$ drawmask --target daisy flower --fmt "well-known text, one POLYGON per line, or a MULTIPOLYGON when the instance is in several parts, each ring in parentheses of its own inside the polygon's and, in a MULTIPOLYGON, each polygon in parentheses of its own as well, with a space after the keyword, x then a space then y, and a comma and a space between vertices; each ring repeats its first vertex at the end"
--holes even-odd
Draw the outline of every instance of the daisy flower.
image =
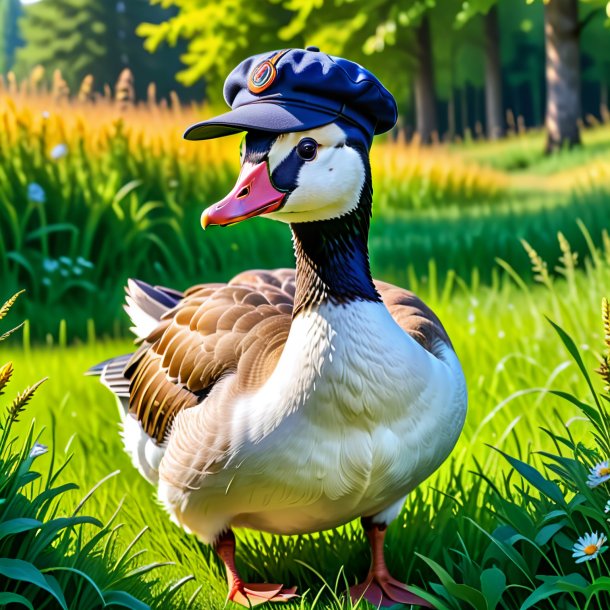
POLYGON ((607 540, 605 535, 595 532, 589 533, 579 538, 573 547, 573 553, 572 557, 576 559, 575 563, 580 563, 594 559, 601 553, 605 551, 608 547, 603 546, 607 540))
POLYGON ((588 477, 587 485, 591 488, 594 488, 607 481, 610 480, 610 463, 607 459, 597 464, 591 468, 588 477))

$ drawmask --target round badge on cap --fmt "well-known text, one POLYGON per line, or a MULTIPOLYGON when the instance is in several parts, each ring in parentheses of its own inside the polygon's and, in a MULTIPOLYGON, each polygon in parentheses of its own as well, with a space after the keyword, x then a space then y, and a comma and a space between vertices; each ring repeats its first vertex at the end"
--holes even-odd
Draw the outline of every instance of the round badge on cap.
POLYGON ((268 60, 267 60, 255 67, 250 76, 248 87, 252 93, 260 93, 270 86, 275 79, 277 71, 274 65, 268 60))
POLYGON ((277 75, 276 62, 291 49, 285 49, 277 53, 269 59, 263 61, 255 66, 251 72, 248 81, 248 89, 255 94, 260 93, 268 88, 274 81, 277 75))

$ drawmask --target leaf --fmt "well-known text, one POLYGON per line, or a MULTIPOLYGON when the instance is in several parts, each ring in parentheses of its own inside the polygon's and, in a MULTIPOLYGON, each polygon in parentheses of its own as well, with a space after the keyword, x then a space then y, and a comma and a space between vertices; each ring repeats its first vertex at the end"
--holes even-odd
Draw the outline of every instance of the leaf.
POLYGON ((34 610, 33 606, 29 600, 21 595, 14 593, 8 593, 4 592, 0 594, 0 607, 4 607, 10 603, 17 603, 28 608, 30 610, 34 610))
POLYGON ((133 610, 150 610, 150 606, 138 600, 129 594, 123 591, 111 591, 113 590, 104 592, 105 606, 119 606, 133 610))
POLYGON ((460 600, 464 601, 476 610, 487 610, 487 603, 482 593, 467 585, 456 583, 448 572, 438 564, 431 559, 421 555, 416 554, 428 564, 439 578, 446 589, 450 594, 460 600))
POLYGON ((556 324, 551 320, 547 318, 550 323, 558 334, 562 342, 576 363, 588 385, 598 408, 600 407, 599 399, 593 385, 590 377, 577 347, 573 340, 566 331, 556 324))
POLYGON ((540 577, 544 579, 544 583, 533 592, 524 602, 521 606, 519 610, 527 610, 539 602, 548 598, 555 594, 568 592, 572 593, 577 592, 583 593, 588 584, 586 580, 578 573, 574 573, 564 576, 540 577))
POLYGON ((498 449, 495 450, 504 456, 515 469, 524 478, 544 495, 562 506, 566 505, 565 499, 560 489, 555 483, 544 478, 535 468, 528 464, 510 456, 498 449))
POLYGON ((555 390, 550 390, 549 394, 557 396, 571 403, 584 413, 587 418, 599 425, 602 425, 602 420, 598 411, 593 407, 579 400, 574 396, 566 392, 555 390))
POLYGON ((38 238, 46 236, 52 233, 63 232, 71 232, 74 234, 78 234, 79 231, 77 227, 70 223, 57 223, 55 224, 47 225, 39 228, 30 232, 26 237, 26 241, 32 241, 38 238))
POLYGON ((506 576, 500 569, 493 567, 482 572, 480 577, 482 594, 486 598, 488 610, 495 610, 506 588, 506 576))
POLYGON ((29 518, 16 518, 0 523, 0 539, 6 536, 33 530, 39 528, 42 524, 42 522, 38 520, 29 518))
POLYGON ((67 566, 58 566, 43 570, 44 573, 50 572, 63 571, 73 573, 79 576, 88 582, 97 594, 102 603, 105 603, 104 596, 103 594, 95 582, 90 576, 83 572, 75 568, 67 566))
POLYGON ((79 525, 88 524, 101 528, 103 525, 100 521, 92 517, 86 516, 75 516, 73 517, 59 517, 44 523, 43 527, 36 538, 36 543, 45 547, 50 544, 51 544, 59 532, 68 528, 73 528, 79 525))
MULTIPOLYGON (((500 527, 496 529, 493 535, 488 532, 475 521, 467 516, 466 519, 472 523, 482 534, 490 539, 493 544, 497 546, 500 550, 524 575, 531 582, 533 582, 530 576, 528 567, 522 556, 509 544, 498 537, 499 533, 505 534, 514 529, 509 527, 506 528, 500 527)), ((525 540, 530 543, 532 542, 517 534, 511 537, 514 543, 516 538, 525 540)))
POLYGON ((52 595, 60 605, 63 610, 68 610, 64 596, 60 589, 46 578, 38 569, 29 562, 18 559, 0 558, 0 575, 7 578, 32 584, 52 595))
POLYGON ((541 528, 537 534, 536 533, 535 541, 538 546, 542 546, 548 543, 551 538, 564 527, 568 524, 568 520, 562 520, 556 523, 547 525, 541 528))
POLYGON ((605 576, 594 579, 596 580, 593 583, 589 584, 586 590, 587 600, 594 594, 600 591, 606 592, 610 591, 610 577, 605 576))

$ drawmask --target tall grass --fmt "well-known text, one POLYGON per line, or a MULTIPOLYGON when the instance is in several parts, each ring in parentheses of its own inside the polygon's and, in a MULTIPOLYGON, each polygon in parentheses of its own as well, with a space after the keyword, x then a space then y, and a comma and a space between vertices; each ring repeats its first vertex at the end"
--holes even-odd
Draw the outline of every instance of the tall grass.
MULTIPOLYGON (((262 219, 203 234, 198 221, 202 209, 228 192, 237 173, 237 137, 199 143, 182 141, 183 128, 208 111, 180 105, 176 99, 168 104, 118 105, 109 97, 83 103, 46 92, 20 91, 14 87, 0 96, 0 266, 7 291, 26 286, 30 296, 27 307, 19 312, 32 319, 31 335, 39 339, 66 318, 69 336, 85 337, 94 311, 97 332, 118 334, 126 330, 116 319, 126 278, 132 276, 182 289, 195 282, 225 280, 248 265, 268 267, 293 265, 289 235, 284 226, 262 219)), ((558 253, 553 237, 561 229, 572 243, 583 243, 573 220, 580 217, 591 229, 609 224, 604 164, 600 160, 597 180, 584 176, 574 183, 581 186, 572 195, 566 186, 551 193, 515 191, 509 176, 463 158, 471 148, 455 150, 440 146, 428 149, 387 138, 373 147, 375 195, 371 253, 376 273, 385 279, 402 282, 411 275, 428 275, 429 260, 435 259, 435 271, 443 278, 453 271, 469 281, 475 267, 481 280, 491 282, 495 258, 502 257, 524 275, 529 267, 518 240, 524 237, 549 259, 558 253)), ((591 230, 596 244, 601 242, 599 230, 591 230)))
MULTIPOLYGON (((90 499, 113 473, 96 482, 91 490, 75 505, 68 499, 79 486, 71 481, 63 481, 70 456, 58 467, 55 440, 52 436, 50 449, 38 442, 40 434, 35 435, 35 423, 28 418, 28 406, 44 379, 17 394, 0 414, 0 607, 5 608, 25 607, 31 609, 94 610, 110 606, 139 610, 162 608, 172 600, 182 598, 181 590, 186 580, 178 581, 163 593, 151 597, 150 589, 155 587, 154 575, 166 564, 155 562, 145 565, 142 560, 143 549, 135 551, 144 529, 132 540, 122 538, 118 521, 120 509, 116 510, 105 524, 84 512, 90 507, 90 499), (19 439, 15 430, 21 420, 25 423, 23 438, 19 439), (34 468, 44 463, 48 471, 43 474, 34 468)), ((14 373, 12 361, 0 367, 0 395, 4 394, 14 373)), ((5 317, 19 295, 15 294, 0 307, 0 321, 5 317)), ((0 342, 10 337, 19 327, 5 331, 0 337, 0 342)))
MULTIPOLYGON (((590 388, 544 315, 548 316, 573 336, 588 371, 596 367, 600 350, 599 301, 610 281, 610 241, 606 248, 579 249, 579 259, 588 254, 583 269, 576 269, 574 250, 564 240, 558 241, 559 258, 544 261, 534 250, 524 251, 538 279, 534 285, 525 282, 503 261, 492 286, 430 277, 414 286, 443 319, 463 364, 469 389, 469 411, 464 432, 452 456, 435 477, 411 495, 399 520, 389 528, 388 558, 397 577, 404 578, 454 607, 470 607, 453 594, 453 606, 443 597, 438 569, 421 555, 443 567, 456 582, 481 589, 480 575, 494 563, 509 575, 508 583, 523 584, 492 550, 498 545, 489 537, 507 522, 505 500, 519 500, 504 458, 487 446, 493 445, 519 461, 540 464, 533 451, 555 451, 555 443, 543 428, 565 436, 565 423, 572 437, 590 444, 589 428, 577 406, 550 392, 557 388, 584 403, 590 399, 590 388)), ((124 532, 135 536, 144 522, 153 530, 146 543, 152 555, 177 563, 162 574, 167 581, 194 574, 193 588, 202 586, 195 608, 222 607, 226 593, 222 572, 212 552, 172 525, 154 500, 154 490, 135 473, 122 449, 114 400, 104 388, 80 374, 91 364, 134 348, 126 341, 97 342, 93 337, 89 344, 49 348, 26 344, 19 351, 13 343, 19 383, 43 366, 50 378, 44 390, 49 403, 32 405, 32 412, 42 424, 54 417, 63 424, 57 427, 57 448, 70 447, 77 455, 64 474, 88 486, 120 467, 122 473, 106 483, 91 499, 90 510, 104 520, 112 510, 113 500, 125 495, 124 532)), ((349 608, 343 596, 345 578, 351 585, 367 571, 366 543, 356 523, 322 535, 299 538, 266 536, 250 532, 239 533, 238 561, 248 579, 270 578, 297 585, 307 593, 303 602, 289 607, 349 608), (313 603, 322 588, 320 601, 313 603)), ((529 583, 522 598, 508 596, 499 608, 513 610, 535 589, 529 583)), ((575 530, 564 531, 573 543, 575 530)), ((566 571, 572 565, 562 556, 566 571)), ((522 510, 538 510, 525 503, 522 510)))

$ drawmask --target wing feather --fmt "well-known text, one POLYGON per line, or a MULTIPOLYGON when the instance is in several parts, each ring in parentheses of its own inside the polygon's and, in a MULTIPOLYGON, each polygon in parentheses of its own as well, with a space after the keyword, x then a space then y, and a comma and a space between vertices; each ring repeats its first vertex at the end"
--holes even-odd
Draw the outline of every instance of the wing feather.
POLYGON ((237 374, 239 389, 251 391, 262 385, 273 371, 285 344, 291 322, 294 286, 294 270, 273 271, 251 271, 238 275, 227 284, 202 284, 189 289, 175 307, 162 315, 159 325, 148 336, 145 344, 131 360, 124 372, 129 381, 130 409, 150 436, 162 443, 176 413, 199 403, 222 377, 228 374, 237 374))

